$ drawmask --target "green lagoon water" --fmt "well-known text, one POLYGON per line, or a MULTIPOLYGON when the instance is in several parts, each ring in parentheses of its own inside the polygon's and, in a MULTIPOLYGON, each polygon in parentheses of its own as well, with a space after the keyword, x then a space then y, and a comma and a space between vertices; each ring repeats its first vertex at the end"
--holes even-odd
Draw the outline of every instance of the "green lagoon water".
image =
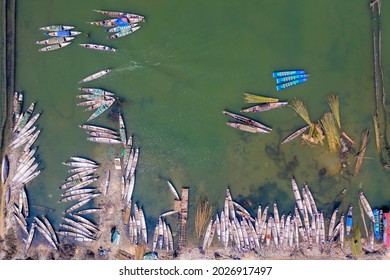
MULTIPOLYGON (((85 133, 77 126, 86 122, 90 114, 77 107, 78 81, 91 74, 105 68, 112 68, 114 72, 85 86, 101 87, 114 92, 123 100, 122 109, 128 132, 134 135, 134 142, 141 149, 134 198, 145 209, 149 228, 154 226, 159 214, 173 208, 173 198, 162 178, 171 179, 177 188, 189 185, 191 199, 190 209, 193 219, 197 196, 205 195, 222 209, 226 187, 230 186, 234 198, 254 213, 259 205, 269 204, 277 199, 280 212, 290 212, 295 204, 289 176, 294 175, 299 184, 308 183, 320 208, 326 213, 330 210, 338 193, 346 187, 347 191, 340 208, 344 212, 351 202, 358 215, 357 198, 361 187, 374 208, 390 204, 389 174, 383 171, 372 137, 366 153, 367 157, 358 176, 351 176, 355 161, 351 155, 349 167, 337 173, 338 158, 329 153, 326 146, 318 147, 303 146, 298 139, 284 145, 279 144, 282 139, 306 123, 288 107, 272 111, 248 115, 274 128, 270 135, 254 135, 230 128, 224 123, 230 120, 222 114, 223 109, 238 113, 244 106, 242 92, 249 92, 275 97, 283 101, 292 101, 295 97, 303 99, 308 108, 312 120, 317 121, 329 108, 325 98, 332 92, 340 97, 342 128, 359 143, 361 131, 367 128, 373 129, 371 115, 374 109, 371 19, 367 1, 306 1, 300 0, 260 1, 256 0, 240 1, 181 1, 177 0, 155 1, 84 1, 22 0, 17 2, 17 64, 16 89, 25 91, 25 110, 32 101, 37 101, 36 110, 43 111, 38 124, 43 130, 37 144, 43 173, 28 186, 31 204, 55 209, 47 215, 58 225, 63 212, 70 204, 57 204, 61 193, 58 187, 67 176, 67 167, 60 164, 76 154, 100 160, 104 155, 105 145, 87 142, 85 133), (85 23, 107 18, 92 11, 94 9, 133 11, 146 16, 146 21, 136 33, 113 41, 107 40, 105 29, 85 23), (35 41, 45 39, 39 27, 57 23, 73 25, 82 32, 69 47, 49 53, 41 53, 35 41), (276 91, 272 71, 283 69, 303 69, 312 75, 307 83, 280 92, 276 91), (103 53, 81 48, 77 44, 87 42, 105 44, 118 48, 117 53, 103 53), (320 175, 320 169, 326 170, 326 175, 320 175), (96 149, 104 150, 96 157, 96 149)), ((390 39, 386 32, 390 27, 390 7, 383 4, 383 53, 385 74, 390 72, 390 39)), ((109 120, 107 112, 93 123, 118 129, 118 122, 109 120)), ((40 208, 32 207, 35 214, 47 213, 40 208)))

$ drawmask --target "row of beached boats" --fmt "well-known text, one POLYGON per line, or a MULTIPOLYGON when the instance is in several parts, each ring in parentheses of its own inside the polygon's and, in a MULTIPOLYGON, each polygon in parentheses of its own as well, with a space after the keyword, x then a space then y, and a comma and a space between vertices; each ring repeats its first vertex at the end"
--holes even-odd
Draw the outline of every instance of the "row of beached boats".
POLYGON ((129 240, 131 244, 147 244, 148 240, 147 230, 145 216, 143 209, 138 207, 136 203, 135 203, 133 207, 133 214, 130 218, 128 223, 129 235, 129 240))
POLYGON ((79 35, 83 32, 73 30, 74 26, 65 25, 61 25, 57 24, 58 25, 52 25, 41 27, 40 30, 45 31, 44 35, 50 36, 52 37, 47 39, 36 41, 36 44, 48 45, 38 50, 41 52, 46 52, 60 49, 65 47, 71 44, 72 40, 75 39, 75 36, 79 35))
MULTIPOLYGON (((291 183, 296 203, 295 207, 292 213, 279 215, 278 207, 276 200, 273 204, 273 214, 269 214, 270 210, 268 204, 263 208, 259 204, 256 218, 252 217, 248 210, 233 200, 229 189, 226 190, 226 194, 224 208, 220 213, 210 220, 206 230, 202 246, 204 250, 208 249, 211 245, 215 235, 225 248, 231 246, 242 252, 250 250, 256 250, 273 245, 278 250, 282 250, 290 248, 300 248, 300 245, 304 244, 309 248, 315 244, 319 245, 322 251, 329 249, 335 241, 338 241, 341 249, 343 249, 345 237, 350 237, 352 228, 352 205, 349 206, 346 218, 343 213, 338 220, 338 208, 334 209, 326 229, 326 222, 328 218, 324 216, 323 212, 318 210, 315 201, 307 184, 304 185, 300 191, 296 182, 295 178, 291 177, 291 183)), ((360 193, 360 200, 367 214, 371 218, 372 210, 362 191, 360 193)))
POLYGON ((99 116, 109 108, 113 105, 116 100, 114 93, 98 88, 79 88, 84 93, 76 96, 76 97, 80 99, 86 100, 76 105, 79 106, 88 106, 84 111, 91 111, 96 110, 89 118, 87 121, 91 121, 99 116))
POLYGON ((174 244, 172 232, 170 227, 165 221, 162 217, 160 217, 157 224, 156 225, 153 236, 152 250, 154 253, 157 249, 161 250, 165 250, 168 252, 173 252, 174 250, 174 244))
POLYGON ((72 206, 66 209, 64 213, 69 216, 63 217, 64 223, 60 224, 60 229, 56 234, 69 237, 81 242, 90 242, 96 240, 99 230, 98 226, 86 218, 81 215, 85 214, 89 214, 98 212, 102 209, 96 208, 89 208, 82 210, 78 209, 86 205, 101 194, 97 187, 91 186, 98 178, 96 172, 100 165, 94 161, 83 157, 76 156, 72 156, 69 161, 63 163, 63 164, 72 168, 67 172, 71 175, 66 178, 60 188, 66 191, 61 195, 63 198, 58 201, 59 203, 66 202, 75 202, 72 206))
POLYGON ((106 32, 115 33, 108 36, 107 39, 114 39, 126 36, 135 32, 140 29, 140 23, 145 21, 144 16, 139 15, 126 12, 119 12, 98 10, 94 10, 95 12, 106 15, 112 17, 112 18, 104 20, 90 22, 93 26, 109 27, 106 32))
POLYGON ((277 91, 283 90, 303 83, 307 81, 310 75, 304 72, 306 71, 303 70, 289 70, 285 71, 274 71, 272 75, 275 80, 277 85, 276 86, 277 91))

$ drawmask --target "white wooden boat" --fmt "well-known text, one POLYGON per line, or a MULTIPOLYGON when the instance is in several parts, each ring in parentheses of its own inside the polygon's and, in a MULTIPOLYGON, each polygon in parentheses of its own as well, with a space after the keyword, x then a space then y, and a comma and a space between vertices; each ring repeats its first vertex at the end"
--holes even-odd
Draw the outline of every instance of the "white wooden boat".
POLYGON ((107 138, 99 137, 88 137, 87 140, 92 142, 108 144, 120 144, 121 142, 120 140, 107 138))
POLYGON ((64 25, 50 25, 48 26, 40 27, 39 30, 46 31, 52 31, 69 30, 74 29, 74 26, 64 25))
POLYGON ((78 82, 81 83, 88 82, 102 77, 106 75, 112 71, 111 69, 104 69, 85 78, 78 82))
POLYGON ((303 211, 303 206, 301 197, 296 181, 294 177, 291 177, 292 188, 293 190, 294 196, 296 200, 297 205, 299 210, 302 215, 304 214, 303 211))
POLYGON ((94 125, 79 125, 80 128, 87 130, 95 131, 100 132, 104 132, 112 134, 117 134, 117 132, 113 130, 107 128, 94 125))
POLYGON ((1 175, 1 182, 3 185, 6 181, 8 177, 9 173, 9 162, 8 157, 5 153, 2 160, 1 175))
POLYGON ((102 51, 115 52, 116 50, 117 49, 108 46, 96 44, 78 44, 82 47, 95 50, 102 51))
POLYGON ((47 46, 40 49, 38 51, 42 52, 46 52, 60 49, 65 47, 71 44, 71 42, 66 42, 64 43, 60 43, 47 46))
POLYGON ((180 200, 179 194, 178 194, 176 189, 172 183, 168 180, 167 179, 167 183, 171 192, 174 196, 175 200, 181 201, 180 200))
POLYGON ((64 43, 72 41, 75 37, 51 37, 51 38, 39 41, 36 41, 36 44, 44 44, 48 45, 53 44, 57 44, 64 43))
POLYGON ((333 214, 332 214, 329 226, 328 233, 328 238, 329 240, 332 236, 336 221, 338 210, 338 208, 336 208, 333 212, 333 214))
POLYGON ((371 207, 363 192, 364 191, 360 191, 359 197, 363 207, 365 211, 368 216, 372 221, 375 225, 375 220, 373 212, 371 207))

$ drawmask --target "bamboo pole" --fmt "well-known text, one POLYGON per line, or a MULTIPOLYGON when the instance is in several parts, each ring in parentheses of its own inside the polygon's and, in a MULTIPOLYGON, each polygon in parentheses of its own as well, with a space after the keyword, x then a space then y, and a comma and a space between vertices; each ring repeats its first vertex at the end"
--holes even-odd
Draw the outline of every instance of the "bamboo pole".
POLYGON ((366 130, 362 133, 361 138, 361 143, 360 148, 358 153, 354 171, 354 176, 357 176, 360 170, 361 166, 363 162, 364 156, 367 146, 369 134, 369 130, 366 130))

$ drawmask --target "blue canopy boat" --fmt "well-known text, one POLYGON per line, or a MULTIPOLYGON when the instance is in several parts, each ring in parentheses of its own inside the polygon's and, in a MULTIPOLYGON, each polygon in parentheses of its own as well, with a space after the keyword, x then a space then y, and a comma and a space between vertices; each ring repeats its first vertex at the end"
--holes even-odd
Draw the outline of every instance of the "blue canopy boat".
POLYGON ((300 75, 296 75, 288 76, 280 78, 277 78, 276 80, 277 84, 280 84, 295 80, 305 78, 307 78, 311 75, 309 74, 302 74, 300 75))
POLYGON ((350 232, 353 224, 352 215, 352 209, 353 209, 352 205, 350 205, 348 210, 346 222, 346 232, 348 239, 350 236, 350 232))
POLYGON ((276 88, 278 91, 297 85, 305 82, 309 79, 305 78, 301 78, 303 79, 299 79, 289 82, 277 85, 276 88))
POLYGON ((374 226, 374 231, 376 240, 378 240, 378 242, 381 238, 380 233, 380 211, 377 209, 373 209, 374 217, 375 221, 374 226))
POLYGON ((286 71, 274 71, 273 74, 273 78, 276 78, 289 76, 305 74, 305 71, 303 70, 288 70, 286 71))

